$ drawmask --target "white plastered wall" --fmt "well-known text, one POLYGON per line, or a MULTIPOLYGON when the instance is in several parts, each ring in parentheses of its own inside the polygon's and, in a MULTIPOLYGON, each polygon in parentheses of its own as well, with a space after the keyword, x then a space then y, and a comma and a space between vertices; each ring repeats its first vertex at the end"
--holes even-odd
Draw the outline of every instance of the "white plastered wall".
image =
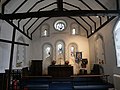
POLYGON ((94 41, 97 34, 99 33, 103 36, 105 48, 105 59, 106 63, 102 65, 104 67, 104 71, 106 75, 107 74, 110 75, 109 80, 111 82, 113 82, 113 74, 116 73, 118 74, 120 72, 120 68, 117 68, 116 61, 115 49, 114 44, 114 39, 113 32, 117 19, 117 18, 113 20, 111 22, 105 26, 100 30, 92 36, 89 38, 90 52, 90 59, 91 67, 95 62, 95 50, 94 41))

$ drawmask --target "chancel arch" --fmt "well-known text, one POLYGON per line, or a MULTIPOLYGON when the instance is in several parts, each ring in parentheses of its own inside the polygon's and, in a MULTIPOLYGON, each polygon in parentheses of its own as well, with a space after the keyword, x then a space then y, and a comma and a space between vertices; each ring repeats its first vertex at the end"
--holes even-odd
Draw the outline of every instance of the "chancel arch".
MULTIPOLYGON (((16 67, 23 67, 26 63, 26 51, 25 46, 21 45, 17 45, 17 49, 16 62, 16 67)), ((18 42, 25 43, 25 41, 23 37, 21 35, 17 40, 18 42)))
POLYGON ((65 44, 63 40, 58 40, 56 43, 56 52, 55 50, 56 54, 56 64, 62 65, 63 63, 64 65, 65 57, 65 44))
POLYGON ((96 55, 95 60, 96 58, 95 63, 100 64, 105 64, 105 49, 103 36, 101 34, 97 34, 97 36, 95 38, 95 55, 96 53, 95 57, 96 55))
POLYGON ((43 45, 43 49, 42 47, 43 51, 42 49, 43 57, 43 74, 46 75, 48 74, 48 66, 52 64, 51 63, 53 58, 53 48, 51 44, 50 43, 46 43, 44 44, 43 45))

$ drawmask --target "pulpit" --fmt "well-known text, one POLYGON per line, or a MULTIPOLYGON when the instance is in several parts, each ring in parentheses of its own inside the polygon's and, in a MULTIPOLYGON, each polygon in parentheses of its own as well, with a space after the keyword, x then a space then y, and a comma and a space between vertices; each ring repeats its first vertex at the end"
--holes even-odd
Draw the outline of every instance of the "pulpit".
POLYGON ((52 76, 53 77, 71 77, 69 76, 73 75, 73 66, 69 65, 50 65, 48 68, 48 75, 52 76))

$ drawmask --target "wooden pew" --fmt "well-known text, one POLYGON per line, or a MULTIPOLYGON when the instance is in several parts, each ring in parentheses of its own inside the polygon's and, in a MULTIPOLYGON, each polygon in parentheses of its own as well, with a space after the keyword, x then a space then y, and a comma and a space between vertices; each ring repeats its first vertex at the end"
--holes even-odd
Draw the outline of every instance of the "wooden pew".
POLYGON ((21 83, 21 90, 27 89, 28 90, 48 90, 49 89, 49 85, 51 76, 24 76, 23 78, 22 76, 21 83))

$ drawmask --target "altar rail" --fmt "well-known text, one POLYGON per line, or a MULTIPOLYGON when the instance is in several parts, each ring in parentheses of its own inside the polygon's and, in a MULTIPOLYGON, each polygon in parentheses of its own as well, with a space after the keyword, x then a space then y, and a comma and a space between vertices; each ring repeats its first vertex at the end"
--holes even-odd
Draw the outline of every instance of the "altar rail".
POLYGON ((21 82, 21 89, 19 90, 26 90, 24 89, 33 90, 108 90, 109 88, 113 88, 113 85, 101 79, 101 77, 108 76, 110 75, 80 75, 78 76, 72 76, 68 78, 54 78, 51 76, 30 76, 22 77, 21 82))

